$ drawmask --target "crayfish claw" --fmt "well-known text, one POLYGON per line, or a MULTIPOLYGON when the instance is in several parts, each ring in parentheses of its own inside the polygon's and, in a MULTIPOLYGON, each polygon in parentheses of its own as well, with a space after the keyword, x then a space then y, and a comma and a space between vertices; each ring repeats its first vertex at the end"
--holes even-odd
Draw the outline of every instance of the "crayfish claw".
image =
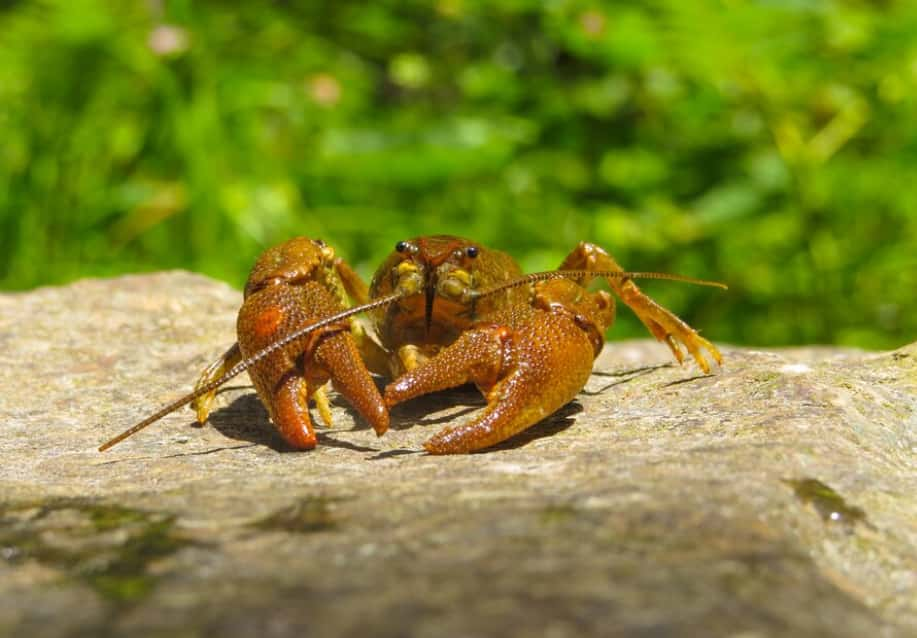
POLYGON ((585 384, 590 375, 595 351, 589 336, 570 314, 530 309, 527 313, 518 308, 507 323, 497 321, 476 327, 464 333, 452 344, 425 363, 391 383, 385 390, 386 404, 390 406, 415 396, 473 381, 487 398, 487 405, 468 422, 441 430, 423 445, 430 454, 448 454, 465 453, 493 446, 530 427, 572 400, 585 384))
POLYGON ((683 342, 701 370, 706 374, 710 374, 711 370, 708 357, 717 363, 717 365, 722 365, 722 357, 719 351, 712 343, 702 337, 695 331, 691 330, 691 334, 683 336, 683 342))
POLYGON ((684 361, 684 355, 679 347, 677 342, 674 337, 670 334, 666 334, 664 338, 665 343, 669 348, 673 354, 678 363, 683 365, 684 361))
POLYGON ((269 411, 276 427, 284 440, 293 448, 304 450, 313 449, 317 444, 317 440, 308 411, 307 390, 307 382, 299 373, 291 372, 285 376, 272 395, 269 407, 269 411))
MULTIPOLYGON (((325 369, 330 377, 333 387, 350 402, 360 415, 370 423, 377 435, 381 436, 389 428, 389 418, 388 411, 370 374, 363 363, 355 343, 349 333, 338 333, 324 340, 315 350, 315 363, 325 369)), ((316 403, 324 421, 325 415, 322 411, 322 405, 317 397, 321 388, 313 396, 317 398, 316 403)), ((327 418, 330 426, 330 409, 327 418)), ((327 410, 327 399, 325 399, 325 409, 327 410)))

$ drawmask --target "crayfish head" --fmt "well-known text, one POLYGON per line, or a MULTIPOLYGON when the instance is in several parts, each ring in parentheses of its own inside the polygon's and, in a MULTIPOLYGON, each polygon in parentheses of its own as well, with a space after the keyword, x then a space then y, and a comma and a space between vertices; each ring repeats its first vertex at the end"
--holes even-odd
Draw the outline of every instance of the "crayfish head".
POLYGON ((474 283, 471 266, 481 249, 467 240, 449 236, 428 236, 398 242, 391 258, 390 274, 391 290, 407 297, 415 297, 422 294, 424 299, 423 316, 427 332, 434 321, 436 299, 466 306, 471 303, 474 283))
POLYGON ((451 299, 459 299, 472 284, 471 265, 480 252, 480 248, 468 240, 450 236, 438 235, 399 241, 395 247, 395 252, 389 259, 391 266, 391 286, 393 290, 408 295, 416 294, 430 290, 451 299))
POLYGON ((335 255, 333 248, 320 239, 310 239, 303 237, 297 237, 270 248, 259 257, 251 271, 243 292, 246 298, 255 292, 269 286, 280 284, 296 284, 311 280, 325 283, 333 276, 335 255))

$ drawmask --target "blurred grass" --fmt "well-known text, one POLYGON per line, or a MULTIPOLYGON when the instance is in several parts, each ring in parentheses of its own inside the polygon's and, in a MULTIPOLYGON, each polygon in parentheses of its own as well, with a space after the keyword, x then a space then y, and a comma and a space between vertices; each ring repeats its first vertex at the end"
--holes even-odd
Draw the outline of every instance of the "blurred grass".
MULTIPOLYGON (((228 3, 215 0, 0 0, 0 288, 23 289, 84 277, 169 268, 195 269, 240 285, 259 250, 293 235, 321 236, 368 276, 399 238, 442 232, 464 235, 515 254, 527 270, 551 268, 582 238, 602 244, 628 268, 669 271, 728 281, 727 294, 669 283, 646 284, 650 292, 717 341, 767 345, 833 343, 873 348, 894 347, 917 338, 917 190, 912 187, 917 165, 917 4, 903 1, 757 0, 652 0, 621 2, 507 0, 373 1, 228 3)), ((624 312, 615 336, 644 335, 641 327, 624 312)))

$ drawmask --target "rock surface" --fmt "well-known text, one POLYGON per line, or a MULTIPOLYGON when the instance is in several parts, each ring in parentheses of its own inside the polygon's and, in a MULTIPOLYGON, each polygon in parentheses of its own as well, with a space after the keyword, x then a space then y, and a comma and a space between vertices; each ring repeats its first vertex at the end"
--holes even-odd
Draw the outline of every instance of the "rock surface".
POLYGON ((488 453, 442 458, 422 454, 421 443, 438 427, 465 417, 483 403, 471 388, 426 397, 394 410, 392 430, 380 439, 335 399, 335 429, 322 431, 320 448, 305 454, 285 451, 244 376, 229 384, 208 427, 193 428, 186 408, 101 455, 95 446, 188 389, 199 371, 231 342, 240 293, 202 277, 181 272, 80 282, 28 293, 0 295, 0 450, 0 635, 445 636, 905 636, 917 631, 917 343, 886 354, 821 348, 769 351, 723 348, 727 365, 712 377, 672 364, 667 351, 650 341, 607 345, 579 399, 521 436, 488 453))

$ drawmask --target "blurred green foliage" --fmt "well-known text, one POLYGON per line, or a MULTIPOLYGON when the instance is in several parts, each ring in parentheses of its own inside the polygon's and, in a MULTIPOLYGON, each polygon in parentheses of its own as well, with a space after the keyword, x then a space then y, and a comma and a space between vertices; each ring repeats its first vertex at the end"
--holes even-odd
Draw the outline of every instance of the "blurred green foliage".
MULTIPOLYGON (((917 158, 917 2, 880 0, 463 0, 285 1, 238 3, 216 0, 0 0, 0 288, 21 289, 88 276, 178 267, 202 271, 240 285, 259 250, 294 234, 322 237, 368 276, 398 239, 433 233, 463 234, 517 255, 526 270, 551 268, 581 239, 602 244, 628 268, 667 271, 728 281, 728 294, 666 282, 645 284, 654 295, 717 341, 773 345, 816 342, 890 348, 917 338, 917 189, 913 188, 917 158)), ((616 336, 646 335, 624 311, 616 336)))

